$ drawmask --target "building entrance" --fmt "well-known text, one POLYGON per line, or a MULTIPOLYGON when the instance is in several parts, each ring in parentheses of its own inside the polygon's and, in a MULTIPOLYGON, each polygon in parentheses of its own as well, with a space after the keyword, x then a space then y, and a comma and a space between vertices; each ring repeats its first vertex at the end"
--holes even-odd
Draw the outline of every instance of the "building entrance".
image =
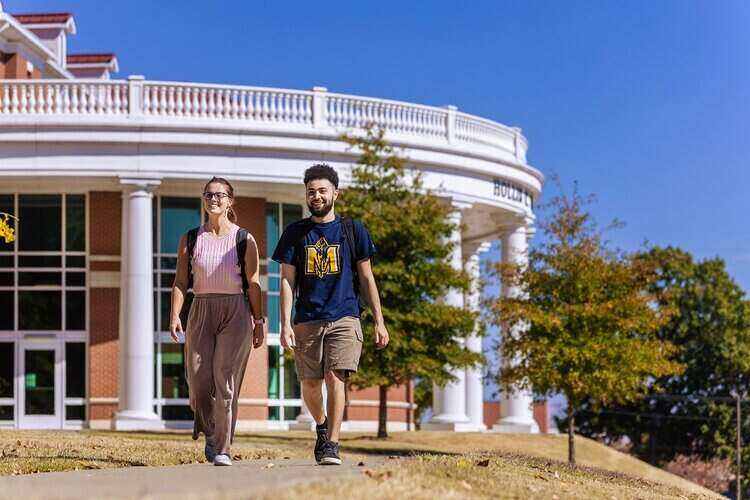
POLYGON ((59 342, 47 339, 24 339, 19 344, 18 368, 16 376, 17 392, 19 396, 18 407, 18 427, 29 429, 62 428, 62 354, 59 342))

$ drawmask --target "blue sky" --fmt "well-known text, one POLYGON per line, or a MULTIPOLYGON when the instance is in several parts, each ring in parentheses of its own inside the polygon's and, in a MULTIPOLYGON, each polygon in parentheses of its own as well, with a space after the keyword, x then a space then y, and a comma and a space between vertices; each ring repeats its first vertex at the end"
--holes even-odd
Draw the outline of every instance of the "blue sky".
POLYGON ((436 105, 453 104, 466 111, 522 127, 530 142, 529 161, 546 174, 556 173, 567 187, 577 180, 582 192, 599 196, 593 211, 602 223, 614 217, 624 220, 627 227, 611 235, 616 246, 634 250, 644 242, 679 245, 700 257, 720 255, 743 288, 750 289, 749 169, 750 145, 747 123, 750 112, 750 3, 738 0, 721 1, 535 2, 474 1, 458 6, 457 2, 365 2, 133 1, 116 3, 87 0, 5 0, 4 9, 11 12, 68 11, 74 13, 79 33, 70 39, 70 52, 114 51, 120 60, 120 77, 141 73, 150 79, 183 80, 300 88, 323 85, 334 91, 384 97, 436 105))

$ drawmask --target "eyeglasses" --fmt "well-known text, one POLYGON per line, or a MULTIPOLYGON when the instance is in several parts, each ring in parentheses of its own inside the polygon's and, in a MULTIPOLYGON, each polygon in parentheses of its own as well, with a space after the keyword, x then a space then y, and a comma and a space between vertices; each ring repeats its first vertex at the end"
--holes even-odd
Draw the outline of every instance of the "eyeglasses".
POLYGON ((208 201, 213 200, 211 199, 215 198, 219 201, 221 201, 229 197, 230 196, 226 193, 222 192, 204 192, 203 194, 203 198, 208 201))

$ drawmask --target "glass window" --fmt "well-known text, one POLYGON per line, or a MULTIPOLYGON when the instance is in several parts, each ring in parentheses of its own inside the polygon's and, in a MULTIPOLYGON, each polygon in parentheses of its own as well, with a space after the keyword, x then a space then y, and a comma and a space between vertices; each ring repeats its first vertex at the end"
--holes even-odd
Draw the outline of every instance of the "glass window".
POLYGON ((0 406, 0 421, 10 421, 14 420, 14 406, 0 406))
MULTIPOLYGON (((0 212, 6 213, 11 215, 15 215, 14 202, 14 195, 0 195, 0 212)), ((0 251, 13 251, 14 247, 14 243, 12 242, 6 243, 4 238, 0 238, 0 251)), ((17 227, 16 222, 13 218, 8 218, 8 223, 10 227, 16 229, 17 227)), ((0 216, 0 217, 4 218, 4 216, 0 216)))
POLYGON ((14 273, 12 272, 0 272, 0 286, 13 286, 14 284, 14 273))
POLYGON ((272 406, 268 408, 268 416, 269 420, 278 421, 281 419, 280 414, 280 407, 276 406, 272 406))
POLYGON ((0 398, 14 398, 14 384, 13 386, 15 365, 14 364, 14 343, 10 342, 0 342, 0 398))
POLYGON ((66 251, 85 251, 85 199, 83 195, 66 195, 66 251))
POLYGON ((12 330, 15 328, 14 323, 15 312, 14 301, 14 293, 11 291, 0 291, 0 330, 12 330))
POLYGON ((301 407, 299 406, 285 406, 284 409, 284 419, 288 421, 296 419, 296 418, 301 412, 301 407))
POLYGON ((68 255, 70 256, 66 256, 66 266, 69 268, 85 268, 86 264, 86 256, 72 256, 68 255))
POLYGON ((62 273, 58 272, 20 272, 18 276, 19 286, 55 285, 60 286, 62 282, 62 273))
POLYGON ((161 271, 161 281, 160 286, 163 288, 172 288, 174 282, 175 276, 175 272, 167 272, 161 271))
POLYGON ((301 393, 299 382, 297 378, 294 360, 288 357, 284 356, 284 397, 287 399, 293 399, 300 398, 301 393))
POLYGON ((280 316, 279 303, 280 299, 278 295, 273 295, 269 294, 267 297, 267 307, 266 309, 268 317, 268 322, 269 333, 280 333, 280 316))
POLYGON ((188 386, 185 375, 185 368, 183 348, 183 344, 166 343, 162 343, 161 347, 162 353, 161 357, 162 363, 162 374, 161 381, 163 398, 189 398, 188 386))
POLYGON ((168 421, 190 421, 194 419, 193 413, 189 406, 185 405, 162 405, 162 419, 168 421))
POLYGON ((279 273, 279 264, 269 258, 273 255, 277 243, 280 237, 280 226, 278 204, 274 203, 266 204, 265 214, 266 220, 266 235, 268 262, 268 273, 279 273))
POLYGON ((23 251, 62 251, 62 245, 62 199, 61 195, 19 195, 19 218, 21 222, 18 229, 18 237, 19 249, 23 251))
POLYGON ((52 256, 33 256, 23 255, 19 257, 19 267, 24 268, 46 267, 55 268, 61 267, 62 260, 60 255, 52 256))
MULTIPOLYGON (((171 299, 171 292, 161 292, 160 317, 160 321, 161 331, 169 331, 170 325, 171 299)), ((184 323, 182 327, 185 327, 184 323)))
POLYGON ((60 330, 62 326, 61 295, 61 291, 18 291, 19 305, 19 330, 60 330))
POLYGON ((81 421, 86 420, 85 415, 85 405, 66 405, 65 410, 65 420, 81 421))
POLYGON ((66 272, 66 286, 72 286, 81 287, 85 286, 85 278, 86 274, 83 272, 66 272))
POLYGON ((190 229, 199 225, 201 220, 201 202, 199 198, 179 198, 161 197, 161 239, 160 252, 176 254, 178 250, 179 238, 190 229))
POLYGON ((302 217, 302 209, 301 205, 289 204, 283 204, 283 222, 284 228, 295 222, 299 221, 302 217))
POLYGON ((55 350, 25 350, 25 375, 24 379, 25 395, 25 415, 51 415, 55 413, 55 350))
POLYGON ((66 330, 77 330, 81 331, 86 329, 85 320, 86 322, 86 308, 85 291, 82 290, 78 291, 66 291, 66 330))
POLYGON ((85 344, 80 342, 69 342, 65 344, 66 385, 65 397, 72 397, 81 398, 85 397, 85 384, 86 374, 85 351, 85 344))
MULTIPOLYGON (((14 261, 14 259, 12 255, 0 255, 0 268, 12 268, 15 266, 14 261)), ((0 243, 4 243, 4 238, 0 238, 0 243)))
POLYGON ((280 347, 272 345, 268 347, 268 399, 279 399, 281 394, 280 390, 279 361, 279 357, 280 347))

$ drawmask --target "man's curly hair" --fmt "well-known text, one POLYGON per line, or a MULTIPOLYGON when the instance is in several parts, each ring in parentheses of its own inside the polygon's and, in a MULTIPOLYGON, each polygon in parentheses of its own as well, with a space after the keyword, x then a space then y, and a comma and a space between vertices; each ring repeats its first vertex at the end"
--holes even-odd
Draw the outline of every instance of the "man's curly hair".
POLYGON ((339 178, 337 172, 330 166, 324 163, 319 164, 316 164, 310 167, 305 171, 304 178, 304 184, 306 185, 311 181, 321 179, 329 180, 337 190, 339 185, 339 178))

